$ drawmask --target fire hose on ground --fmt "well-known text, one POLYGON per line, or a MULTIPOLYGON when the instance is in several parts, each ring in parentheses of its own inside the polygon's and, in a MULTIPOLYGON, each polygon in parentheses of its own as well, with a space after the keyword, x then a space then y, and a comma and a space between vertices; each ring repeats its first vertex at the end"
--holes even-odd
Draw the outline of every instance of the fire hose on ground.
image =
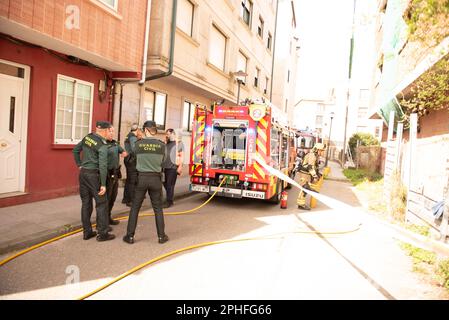
MULTIPOLYGON (((99 288, 79 298, 81 300, 88 298, 130 275, 148 266, 171 256, 184 252, 203 247, 228 243, 250 241, 274 239, 278 239, 287 234, 313 234, 322 236, 325 235, 339 235, 351 233, 358 231, 361 226, 360 222, 352 228, 342 231, 329 231, 309 230, 281 233, 273 235, 238 239, 229 239, 202 243, 175 250, 152 259, 133 268, 113 279, 99 288)), ((314 198, 334 209, 344 209, 347 213, 355 209, 350 206, 334 199, 310 190, 303 188, 295 181, 281 172, 267 165, 264 160, 256 156, 256 160, 270 173, 310 195, 314 198)), ((82 232, 82 228, 76 230, 43 242, 21 251, 6 259, 0 262, 0 267, 11 261, 31 251, 72 235, 82 232)), ((192 213, 199 210, 210 202, 215 196, 227 178, 224 178, 220 183, 216 191, 202 204, 192 209, 178 212, 169 212, 163 214, 165 215, 180 215, 192 213)), ((138 215, 142 217, 155 216, 152 213, 138 215)), ((125 216, 123 217, 115 218, 115 220, 125 220, 129 218, 125 216)))

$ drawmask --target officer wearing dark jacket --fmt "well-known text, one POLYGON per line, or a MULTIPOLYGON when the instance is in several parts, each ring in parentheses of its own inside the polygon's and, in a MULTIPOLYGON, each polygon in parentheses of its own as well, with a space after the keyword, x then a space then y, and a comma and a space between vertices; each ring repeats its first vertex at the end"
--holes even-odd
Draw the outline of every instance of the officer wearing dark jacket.
POLYGON ((82 203, 81 214, 81 218, 83 226, 84 240, 87 240, 97 235, 97 241, 104 241, 115 239, 115 236, 108 233, 108 205, 106 193, 107 166, 108 150, 106 139, 108 136, 111 123, 104 121, 98 121, 96 124, 96 132, 88 134, 77 144, 73 150, 75 161, 80 170, 79 178, 80 188, 80 195, 82 203), (91 222, 90 221, 93 209, 93 205, 92 198, 95 198, 97 227, 98 234, 92 230, 91 222), (81 151, 83 155, 81 159, 81 151))
POLYGON ((113 220, 111 217, 111 212, 117 197, 118 189, 118 183, 121 176, 119 160, 120 155, 126 158, 127 154, 126 151, 122 148, 118 142, 113 139, 114 129, 112 126, 110 129, 107 143, 108 147, 108 170, 106 186, 107 191, 108 205, 108 209, 109 225, 115 225, 119 224, 119 220, 113 220))
POLYGON ((135 144, 138 140, 137 136, 139 131, 137 123, 131 126, 131 130, 126 137, 124 143, 125 149, 128 155, 125 157, 124 162, 126 169, 126 180, 124 188, 123 198, 122 203, 126 204, 127 206, 131 206, 133 198, 134 198, 135 188, 137 181, 136 156, 134 152, 135 144))
POLYGON ((153 121, 146 121, 143 126, 145 137, 141 140, 137 141, 135 145, 135 152, 137 159, 137 163, 136 167, 138 172, 137 184, 128 222, 127 233, 123 240, 130 244, 134 243, 134 236, 140 209, 146 192, 148 191, 155 216, 158 237, 159 243, 164 243, 169 240, 164 230, 165 228, 162 204, 162 165, 165 155, 165 144, 154 137, 157 133, 156 123, 153 121))

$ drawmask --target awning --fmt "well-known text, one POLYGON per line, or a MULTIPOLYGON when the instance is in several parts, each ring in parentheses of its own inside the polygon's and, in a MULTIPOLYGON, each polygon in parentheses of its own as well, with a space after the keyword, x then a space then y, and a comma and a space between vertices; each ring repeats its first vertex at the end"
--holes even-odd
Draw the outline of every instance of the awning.
POLYGON ((382 118, 388 128, 390 116, 390 112, 393 111, 395 112, 394 130, 395 130, 398 120, 402 118, 404 114, 404 113, 400 104, 396 97, 393 97, 385 103, 377 110, 375 114, 370 117, 371 119, 375 119, 376 114, 382 118))

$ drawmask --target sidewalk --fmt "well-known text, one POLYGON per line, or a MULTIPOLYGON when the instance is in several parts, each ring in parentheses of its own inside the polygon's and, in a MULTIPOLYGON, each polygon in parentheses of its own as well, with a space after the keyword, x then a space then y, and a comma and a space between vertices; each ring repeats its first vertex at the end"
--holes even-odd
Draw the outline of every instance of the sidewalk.
MULTIPOLYGON (((62 197, 54 199, 7 207, 0 209, 0 216, 1 220, 0 229, 0 255, 16 250, 23 249, 76 229, 81 228, 81 216, 80 218, 81 205, 80 196, 77 194, 70 196, 62 197)), ((190 194, 189 187, 189 177, 188 173, 184 172, 182 177, 178 178, 175 188, 175 200, 188 196, 190 194)), ((119 187, 118 195, 112 213, 113 216, 129 213, 130 208, 121 203, 123 196, 123 187, 119 187)), ((143 204, 142 209, 146 209, 151 208, 148 195, 143 204)), ((95 209, 93 215, 93 222, 95 215, 95 209)), ((165 198, 165 189, 164 191, 164 200, 165 198)))
MULTIPOLYGON (((378 222, 394 230, 407 240, 408 242, 413 244, 423 249, 435 252, 441 255, 449 257, 449 245, 442 242, 431 239, 408 230, 400 226, 381 219, 377 216, 373 216, 378 222)), ((338 162, 334 161, 328 161, 328 167, 330 167, 330 171, 329 175, 324 179, 337 182, 345 182, 350 183, 349 179, 346 178, 343 173, 343 169, 338 162)), ((358 200, 367 211, 368 209, 367 205, 363 205, 363 199, 358 196, 356 192, 353 191, 353 194, 358 200)))
POLYGON ((349 180, 345 177, 343 173, 343 169, 338 162, 334 161, 328 161, 328 167, 330 168, 330 172, 328 176, 324 179, 328 180, 345 182, 349 182, 349 180))

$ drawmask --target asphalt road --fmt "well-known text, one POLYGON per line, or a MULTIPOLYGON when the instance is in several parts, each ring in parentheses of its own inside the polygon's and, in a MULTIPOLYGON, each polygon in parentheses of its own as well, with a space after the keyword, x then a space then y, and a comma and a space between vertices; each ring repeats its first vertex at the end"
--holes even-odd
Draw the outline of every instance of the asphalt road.
MULTIPOLYGON (((134 245, 125 244, 121 239, 126 231, 126 220, 113 227, 116 240, 100 243, 93 239, 84 242, 80 233, 26 254, 0 267, 0 299, 75 299, 95 289, 117 276, 138 265, 168 252, 201 243, 229 239, 269 237, 262 239, 213 245, 176 254, 143 269, 96 294, 90 299, 430 299, 439 298, 438 293, 411 271, 412 263, 399 247, 395 233, 359 208, 356 214, 331 209, 321 203, 311 212, 298 211, 295 204, 297 190, 290 190, 289 195, 289 206, 287 210, 258 200, 215 198, 206 206, 193 214, 165 217, 166 229, 171 241, 161 245, 157 243, 154 216, 139 219, 134 245), (354 232, 330 235, 316 235, 310 231, 325 231, 354 232)), ((347 183, 326 180, 322 192, 356 207, 360 206, 347 183)), ((196 207, 207 199, 207 195, 195 195, 177 202, 169 211, 180 211, 196 207)))

